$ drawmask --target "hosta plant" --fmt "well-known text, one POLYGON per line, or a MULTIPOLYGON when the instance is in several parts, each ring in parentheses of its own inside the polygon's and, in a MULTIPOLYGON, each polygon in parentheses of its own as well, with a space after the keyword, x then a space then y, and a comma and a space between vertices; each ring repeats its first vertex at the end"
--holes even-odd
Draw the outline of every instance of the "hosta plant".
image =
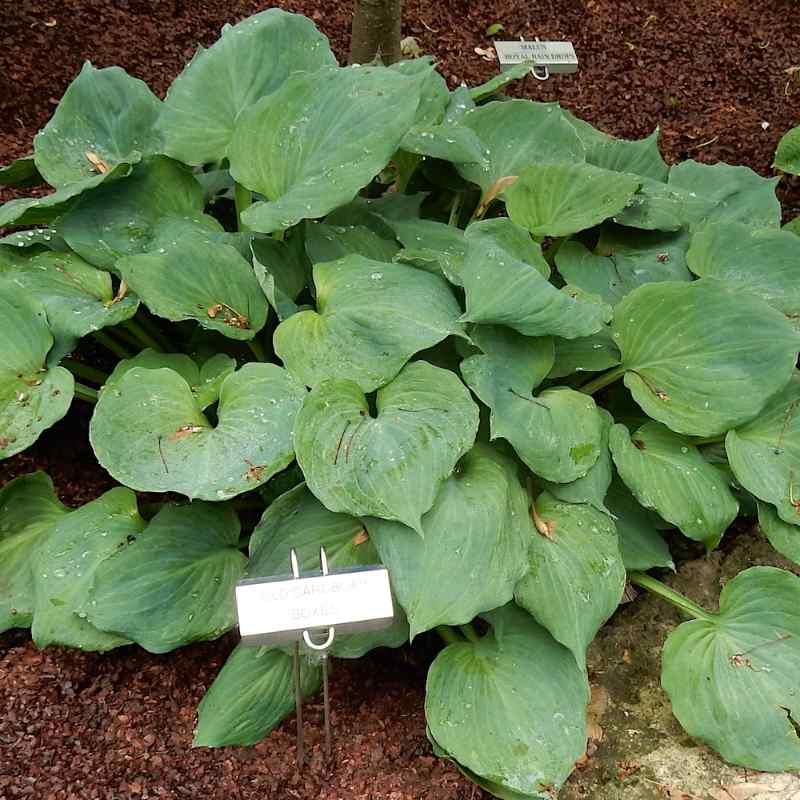
MULTIPOLYGON (((445 643, 430 667, 425 707, 432 747, 498 798, 553 798, 586 747, 587 646, 619 604, 628 581, 654 593, 686 613, 664 649, 662 682, 685 729, 735 764, 759 770, 800 770, 800 579, 787 570, 753 566, 725 585, 717 609, 701 608, 647 573, 674 566, 664 529, 713 550, 742 509, 756 509, 761 528, 780 553, 800 563, 800 282, 800 238, 781 227, 774 182, 738 165, 663 162, 655 134, 638 142, 614 139, 552 104, 505 98, 496 93, 516 71, 481 87, 450 90, 429 59, 339 68, 324 37, 304 18, 272 9, 226 29, 211 48, 198 51, 161 100, 122 69, 84 67, 33 144, 33 154, 2 169, 1 179, 14 187, 50 183, 52 192, 7 202, 0 216, 0 454, 6 459, 29 447, 76 402, 94 404, 89 435, 98 461, 120 485, 76 510, 61 505, 47 476, 38 472, 7 483, 0 494, 0 629, 31 626, 34 643, 103 651, 133 642, 156 654, 223 634, 236 624, 232 587, 241 577, 285 574, 290 546, 310 571, 323 544, 334 569, 381 562, 390 570, 398 617, 388 630, 337 638, 332 655, 349 659, 435 630, 445 643)), ((292 711, 291 661, 284 648, 236 648, 199 707, 197 746, 254 744, 292 711)), ((300 679, 306 695, 320 687, 319 662, 304 656, 300 679)))

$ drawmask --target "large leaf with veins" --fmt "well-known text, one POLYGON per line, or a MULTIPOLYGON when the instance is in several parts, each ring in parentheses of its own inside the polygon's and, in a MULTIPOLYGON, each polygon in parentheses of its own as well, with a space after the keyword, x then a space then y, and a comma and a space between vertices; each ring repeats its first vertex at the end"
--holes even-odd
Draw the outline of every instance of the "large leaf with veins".
POLYGON ((192 498, 223 500, 258 487, 291 463, 294 457, 293 440, 296 416, 306 391, 281 368, 273 364, 248 363, 221 383, 215 425, 202 413, 200 400, 182 375, 167 367, 159 369, 133 368, 102 392, 91 422, 90 439, 98 460, 119 482, 141 491, 176 491, 192 498))
POLYGON ((295 440, 298 461, 311 490, 329 510, 357 516, 373 516, 402 522, 423 535, 421 517, 433 505, 439 486, 449 477, 460 457, 473 446, 478 426, 478 409, 464 386, 453 373, 420 360, 407 365, 396 378, 378 391, 376 402, 377 415, 372 417, 365 395, 355 382, 343 380, 325 380, 308 395, 297 418, 295 440))
POLYGON ((784 387, 792 376, 800 342, 800 337, 785 316, 759 298, 711 278, 691 282, 665 282, 643 285, 632 291, 617 306, 612 327, 614 340, 621 351, 626 385, 636 401, 649 416, 664 423, 676 432, 698 436, 716 436, 756 416, 771 396, 784 387))
POLYGON ((446 281, 442 277, 402 264, 374 261, 359 255, 350 255, 335 261, 316 264, 313 269, 317 300, 317 310, 307 310, 294 314, 280 324, 274 335, 275 351, 292 375, 312 387, 329 378, 353 380, 365 391, 371 391, 385 384, 394 377, 413 354, 436 344, 452 334, 463 336, 463 327, 459 322, 460 308, 446 281))
POLYGON ((158 127, 164 138, 164 152, 188 164, 198 165, 222 160, 226 155, 238 116, 251 105, 280 88, 291 73, 301 71, 312 72, 324 66, 335 66, 336 62, 327 40, 306 17, 271 8, 224 29, 219 39, 208 49, 199 48, 196 54, 168 89, 158 127))
POLYGON ((684 623, 671 633, 664 647, 661 682, 670 698, 674 714, 689 734, 706 742, 728 761, 755 770, 782 772, 800 770, 800 739, 796 730, 800 719, 800 695, 797 689, 797 665, 800 658, 800 578, 788 572, 770 567, 753 567, 739 574, 722 589, 718 612, 684 623))
POLYGON ((240 113, 228 151, 232 176, 242 185, 265 196, 267 200, 256 202, 242 214, 242 219, 251 229, 267 233, 288 228, 305 219, 317 218, 350 201, 387 163, 414 121, 419 99, 419 82, 382 67, 357 67, 293 74, 279 89, 240 113))

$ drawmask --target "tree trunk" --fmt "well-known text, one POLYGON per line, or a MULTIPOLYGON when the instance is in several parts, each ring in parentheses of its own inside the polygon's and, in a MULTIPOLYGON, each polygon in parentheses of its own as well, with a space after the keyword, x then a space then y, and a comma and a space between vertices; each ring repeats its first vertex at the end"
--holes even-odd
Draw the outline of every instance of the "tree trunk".
POLYGON ((377 56, 386 65, 399 61, 401 55, 400 46, 402 0, 355 0, 355 8, 352 26, 349 62, 363 64, 373 61, 377 56))

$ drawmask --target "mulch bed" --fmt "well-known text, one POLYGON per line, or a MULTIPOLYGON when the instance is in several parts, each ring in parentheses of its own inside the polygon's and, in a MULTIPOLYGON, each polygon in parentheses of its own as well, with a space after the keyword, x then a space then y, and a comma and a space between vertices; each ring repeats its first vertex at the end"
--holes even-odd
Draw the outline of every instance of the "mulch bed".
MULTIPOLYGON (((25 631, 0 635, 0 800, 22 797, 49 800, 173 798, 404 800, 468 800, 482 795, 449 764, 434 758, 426 739, 423 710, 425 670, 434 646, 375 653, 357 662, 338 662, 332 683, 336 749, 331 764, 323 764, 320 746, 320 705, 310 702, 306 716, 311 762, 301 775, 295 770, 293 721, 289 720, 254 749, 190 750, 196 706, 235 642, 233 636, 156 657, 131 646, 102 656, 53 648, 38 653, 25 631)), ((744 164, 767 176, 779 135, 800 121, 800 73, 786 73, 800 62, 800 18, 795 0, 653 0, 641 3, 624 0, 498 0, 487 2, 406 0, 404 34, 414 36, 424 51, 435 54, 450 84, 481 82, 498 70, 473 51, 491 44, 484 30, 497 21, 505 26, 504 38, 572 39, 581 61, 580 72, 541 84, 530 79, 513 91, 539 100, 558 100, 607 132, 630 138, 644 136, 660 125, 664 156, 672 162, 688 158, 744 164)), ((34 133, 48 120, 59 97, 87 57, 99 66, 120 64, 161 95, 199 43, 210 45, 221 27, 269 5, 248 0, 54 0, 35 2, 21 0, 0 16, 0 164, 27 153, 34 133)), ((0 464, 0 483, 37 468, 49 471, 64 502, 80 506, 114 483, 95 461, 87 440, 87 410, 79 407, 26 452, 0 464)), ((279 5, 311 16, 330 38, 340 59, 347 53, 351 4, 334 0, 302 0, 279 5)), ((800 182, 784 181, 779 189, 787 219, 800 213, 800 182)))

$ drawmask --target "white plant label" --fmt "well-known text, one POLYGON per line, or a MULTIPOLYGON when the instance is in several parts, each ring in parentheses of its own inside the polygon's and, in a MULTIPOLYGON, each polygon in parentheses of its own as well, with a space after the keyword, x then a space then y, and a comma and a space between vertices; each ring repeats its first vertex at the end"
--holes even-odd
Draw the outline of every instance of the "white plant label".
POLYGON ((565 41, 495 41, 494 44, 501 69, 507 69, 520 63, 530 62, 532 66, 545 67, 553 74, 564 73, 575 73, 578 68, 578 59, 572 43, 565 41))
POLYGON ((388 626, 394 618, 394 612, 388 572, 384 567, 368 567, 297 578, 284 578, 246 579, 236 585, 236 601, 242 643, 256 645, 282 643, 298 639, 304 631, 334 627, 337 634, 376 629, 388 626))

